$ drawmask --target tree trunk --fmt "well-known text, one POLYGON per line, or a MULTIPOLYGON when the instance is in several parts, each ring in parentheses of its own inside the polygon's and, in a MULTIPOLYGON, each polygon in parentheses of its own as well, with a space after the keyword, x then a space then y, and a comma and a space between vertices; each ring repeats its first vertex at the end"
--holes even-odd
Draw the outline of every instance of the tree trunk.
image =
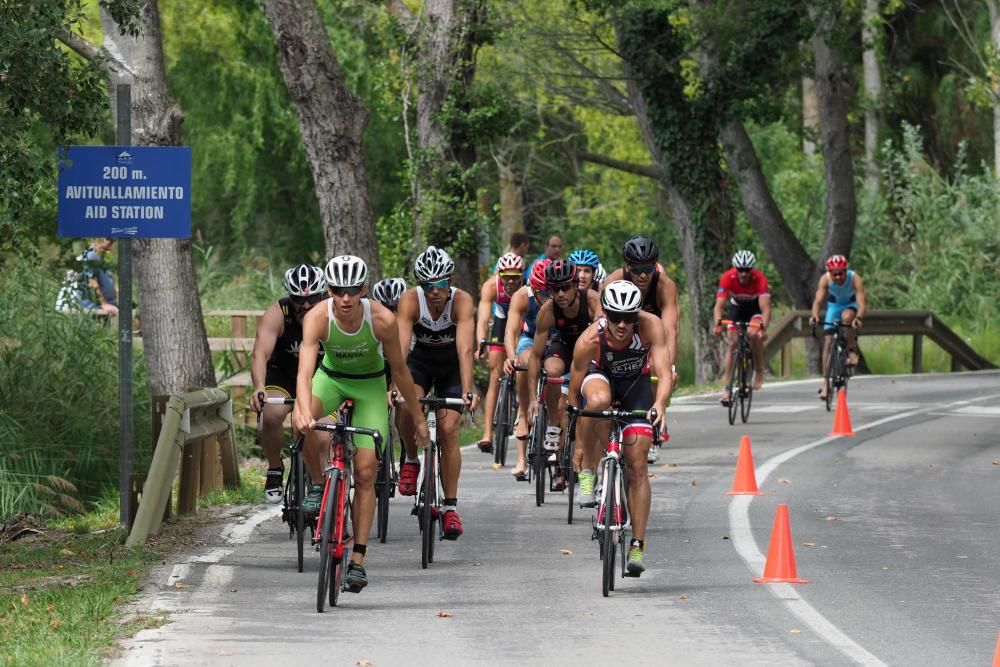
POLYGON ((870 195, 877 195, 879 190, 879 172, 877 158, 882 99, 882 82, 878 57, 878 48, 881 41, 881 16, 879 10, 879 0, 866 0, 862 19, 863 63, 863 73, 865 93, 865 178, 866 188, 870 195))
MULTIPOLYGON (((151 394, 180 393, 190 386, 209 387, 217 386, 208 345, 193 262, 191 242, 187 239, 136 239, 133 243, 138 289, 143 321, 143 353, 148 368, 151 394)), ((138 39, 122 36, 110 13, 102 6, 100 12, 106 48, 119 55, 127 70, 109 69, 109 90, 113 96, 117 83, 129 83, 132 87, 132 144, 138 146, 164 146, 179 145, 183 111, 169 91, 164 69, 158 6, 156 0, 147 0, 142 11, 143 32, 138 39)))
POLYGON ((361 257, 368 265, 371 282, 380 278, 380 265, 373 219, 368 196, 368 186, 362 141, 368 113, 356 96, 349 90, 314 0, 260 0, 262 8, 274 34, 279 68, 298 116, 305 150, 309 161, 324 229, 327 256, 350 254, 361 257))
POLYGON ((505 247, 509 242, 512 233, 524 232, 523 197, 522 187, 512 167, 508 164, 501 164, 498 169, 499 175, 500 221, 501 234, 505 247))
POLYGON ((816 88, 819 106, 822 146, 825 168, 826 202, 826 232, 816 273, 819 274, 824 259, 831 254, 850 255, 856 223, 856 205, 854 171, 849 139, 849 131, 845 98, 846 89, 841 55, 838 47, 828 42, 826 36, 835 23, 836 17, 828 11, 817 19, 817 30, 812 40, 815 63, 816 88))
MULTIPOLYGON (((1000 180, 1000 79, 994 73, 990 82, 993 95, 993 117, 994 125, 993 129, 994 139, 994 168, 995 176, 1000 180)), ((990 18, 991 38, 994 50, 1000 53, 1000 14, 998 10, 996 0, 987 0, 990 18)))
POLYGON ((811 158, 816 152, 816 145, 814 139, 819 136, 820 126, 815 80, 810 77, 802 77, 802 101, 803 153, 811 158))

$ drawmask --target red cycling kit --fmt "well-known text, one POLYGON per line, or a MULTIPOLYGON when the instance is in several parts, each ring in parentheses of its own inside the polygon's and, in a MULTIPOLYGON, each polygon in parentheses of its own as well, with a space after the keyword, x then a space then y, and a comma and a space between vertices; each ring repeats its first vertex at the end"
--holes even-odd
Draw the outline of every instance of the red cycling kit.
MULTIPOLYGON (((759 301, 760 296, 769 296, 769 288, 767 278, 758 269, 751 269, 749 279, 746 284, 740 284, 738 277, 738 272, 736 268, 732 268, 721 275, 717 292, 717 298, 728 298, 729 304, 729 320, 747 322, 762 319, 759 301)), ((735 325, 728 325, 731 330, 735 325)))

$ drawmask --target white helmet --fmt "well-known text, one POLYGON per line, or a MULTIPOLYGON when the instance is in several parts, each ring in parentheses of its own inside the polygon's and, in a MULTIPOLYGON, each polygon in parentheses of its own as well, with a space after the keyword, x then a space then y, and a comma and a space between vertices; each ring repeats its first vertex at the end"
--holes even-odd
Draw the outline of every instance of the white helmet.
POLYGON ((361 258, 350 255, 343 255, 332 258, 327 264, 325 270, 325 277, 329 287, 356 287, 364 285, 368 277, 368 270, 366 264, 361 258))
POLYGON ((732 267, 739 269, 752 269, 755 265, 756 260, 754 254, 748 250, 739 250, 733 255, 732 262, 732 267))
POLYGON ((326 287, 326 282, 323 271, 320 267, 301 264, 287 270, 284 277, 284 286, 289 295, 299 297, 306 297, 323 291, 326 287))
POLYGON ((516 271, 523 272, 524 268, 524 260, 519 256, 511 252, 509 252, 500 257, 497 263, 497 273, 516 271))
POLYGON ((406 282, 401 278, 382 279, 373 286, 373 297, 383 305, 391 308, 397 305, 403 293, 406 289, 406 282))
POLYGON ((605 311, 609 311, 625 313, 634 313, 640 311, 643 297, 639 288, 629 281, 617 280, 603 288, 601 300, 602 306, 605 311))
POLYGON ((598 263, 597 269, 595 270, 594 277, 594 283, 600 284, 604 282, 607 278, 607 273, 605 269, 602 264, 598 263))
POLYGON ((414 272, 416 279, 421 282, 431 282, 450 277, 454 271, 454 262, 446 251, 431 245, 416 258, 414 272))

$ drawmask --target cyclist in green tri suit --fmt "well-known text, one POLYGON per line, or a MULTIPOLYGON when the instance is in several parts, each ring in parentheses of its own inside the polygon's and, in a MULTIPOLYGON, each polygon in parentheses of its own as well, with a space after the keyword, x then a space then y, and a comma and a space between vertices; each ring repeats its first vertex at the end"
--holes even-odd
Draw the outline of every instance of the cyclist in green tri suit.
MULTIPOLYGON (((386 361, 416 427, 416 439, 422 447, 429 443, 429 434, 412 377, 403 358, 396 320, 391 312, 376 302, 362 297, 368 275, 367 265, 358 257, 343 254, 330 260, 325 269, 326 284, 333 298, 326 300, 326 307, 314 308, 305 316, 297 379, 296 401, 292 417, 294 426, 305 434, 304 458, 311 480, 322 480, 326 453, 321 438, 312 428, 317 420, 336 411, 345 398, 354 400, 353 423, 388 435, 388 415, 384 377, 386 361), (317 370, 316 359, 320 341, 324 350, 323 360, 317 370)), ((369 583, 363 564, 367 541, 375 509, 374 479, 378 470, 373 438, 355 434, 355 453, 353 461, 355 488, 352 510, 354 538, 352 561, 345 574, 345 584, 350 592, 359 592, 369 583)), ((313 483, 302 505, 308 511, 319 511, 324 485, 313 483)))

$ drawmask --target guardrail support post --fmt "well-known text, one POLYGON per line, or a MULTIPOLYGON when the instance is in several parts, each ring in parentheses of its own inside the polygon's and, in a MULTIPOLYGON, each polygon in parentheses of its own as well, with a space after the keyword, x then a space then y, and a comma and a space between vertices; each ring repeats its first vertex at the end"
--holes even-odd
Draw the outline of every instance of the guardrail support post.
POLYGON ((917 374, 923 372, 922 364, 923 336, 922 334, 914 334, 913 338, 912 353, 912 373, 917 374))
POLYGON ((962 370, 962 365, 959 359, 956 355, 951 355, 951 372, 958 372, 962 370))
POLYGON ((167 403, 157 444, 143 490, 141 499, 133 526, 126 542, 126 547, 144 543, 149 534, 155 534, 158 530, 170 495, 170 491, 181 449, 180 444, 183 440, 179 435, 179 428, 184 407, 183 401, 175 396, 171 396, 167 403))
POLYGON ((180 474, 178 506, 178 514, 196 513, 200 485, 202 440, 195 440, 187 443, 184 448, 180 474))
POLYGON ((222 470, 218 439, 214 436, 210 436, 202 441, 200 471, 199 495, 204 495, 210 491, 222 488, 222 470))
POLYGON ((782 346, 781 351, 781 377, 788 377, 791 372, 791 357, 792 353, 791 346, 791 340, 782 346))
POLYGON ((222 466, 222 478, 224 486, 229 487, 238 487, 240 483, 240 478, 238 458, 235 444, 234 429, 231 423, 229 429, 219 436, 222 466))

